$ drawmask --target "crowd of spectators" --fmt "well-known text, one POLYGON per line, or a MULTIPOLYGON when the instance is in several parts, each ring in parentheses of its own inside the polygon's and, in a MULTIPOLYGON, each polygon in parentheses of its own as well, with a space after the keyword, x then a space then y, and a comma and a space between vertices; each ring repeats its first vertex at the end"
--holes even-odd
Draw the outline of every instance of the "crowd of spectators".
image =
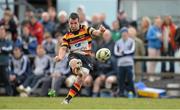
MULTIPOLYGON (((41 92, 40 96, 47 96, 48 90, 53 89, 60 91, 62 87, 68 88, 70 83, 73 79, 70 69, 67 63, 68 60, 66 56, 61 62, 54 62, 53 57, 58 53, 58 49, 62 41, 63 35, 70 30, 68 30, 68 13, 63 10, 56 12, 56 8, 50 7, 49 9, 36 12, 30 10, 26 10, 24 20, 20 23, 17 18, 10 9, 5 9, 4 12, 3 17, 0 21, 0 70, 1 68, 0 81, 5 84, 1 86, 5 87, 7 95, 19 95, 18 91, 28 93, 25 95, 30 95, 37 88, 37 84, 40 83, 41 92), (69 77, 71 81, 67 81, 69 77)), ((156 73, 157 62, 138 62, 134 64, 133 57, 136 56, 147 56, 151 57, 166 56, 174 56, 176 51, 178 50, 180 39, 180 30, 173 21, 172 16, 162 16, 164 17, 157 16, 152 19, 146 16, 139 21, 129 21, 126 12, 122 11, 117 13, 117 18, 112 22, 112 26, 106 23, 106 17, 105 13, 95 13, 91 18, 87 17, 87 13, 82 5, 75 10, 79 15, 81 24, 83 25, 90 26, 97 29, 101 24, 107 29, 101 37, 94 37, 93 44, 93 54, 100 48, 107 48, 111 50, 112 56, 107 62, 96 62, 95 72, 89 75, 89 80, 83 85, 86 90, 87 96, 99 97, 100 95, 101 88, 105 88, 112 91, 114 97, 118 89, 122 93, 118 96, 121 96, 126 88, 125 86, 129 87, 130 90, 135 93, 133 85, 135 79, 133 78, 135 73, 139 74, 143 72, 152 73, 156 73), (127 37, 127 43, 123 45, 123 39, 127 37), (125 51, 120 53, 120 48, 124 48, 125 51), (122 54, 126 58, 121 59, 122 54), (117 84, 119 84, 118 88, 115 89, 117 84), (129 56, 130 53, 133 56, 129 56), (128 74, 126 75, 122 76, 124 74, 128 74), (130 84, 130 86, 126 85, 130 84)), ((175 72, 175 67, 173 62, 169 62, 163 61, 161 68, 161 72, 175 72)))

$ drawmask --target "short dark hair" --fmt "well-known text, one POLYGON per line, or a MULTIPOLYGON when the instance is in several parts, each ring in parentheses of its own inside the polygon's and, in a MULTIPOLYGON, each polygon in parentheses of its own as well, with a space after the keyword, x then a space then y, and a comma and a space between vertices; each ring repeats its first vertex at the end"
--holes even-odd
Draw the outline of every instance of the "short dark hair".
POLYGON ((78 19, 79 22, 79 15, 76 13, 74 12, 70 14, 69 19, 74 19, 72 20, 78 19))

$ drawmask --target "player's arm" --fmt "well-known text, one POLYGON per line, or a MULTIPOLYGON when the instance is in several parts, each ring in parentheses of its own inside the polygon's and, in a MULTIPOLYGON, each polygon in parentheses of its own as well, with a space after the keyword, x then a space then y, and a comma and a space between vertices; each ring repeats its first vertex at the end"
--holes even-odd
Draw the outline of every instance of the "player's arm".
POLYGON ((104 26, 100 25, 100 26, 98 30, 93 29, 95 28, 90 28, 89 26, 88 31, 89 33, 94 36, 101 36, 105 31, 106 30, 104 26))
POLYGON ((60 47, 59 51, 58 56, 55 57, 55 61, 61 61, 65 56, 67 51, 67 47, 63 46, 61 47, 60 47))
POLYGON ((63 42, 61 44, 61 48, 60 46, 58 54, 55 58, 55 61, 60 61, 65 57, 68 47, 68 43, 66 39, 65 40, 65 35, 63 38, 63 42))

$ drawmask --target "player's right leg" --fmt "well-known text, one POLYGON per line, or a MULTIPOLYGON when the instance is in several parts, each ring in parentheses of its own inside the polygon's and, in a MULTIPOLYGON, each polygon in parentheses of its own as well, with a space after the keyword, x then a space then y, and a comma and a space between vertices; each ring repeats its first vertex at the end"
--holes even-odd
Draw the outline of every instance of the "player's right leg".
POLYGON ((73 72, 73 73, 77 75, 77 78, 73 85, 70 89, 68 94, 64 101, 61 103, 65 104, 68 104, 73 97, 79 92, 83 83, 83 81, 87 76, 89 74, 89 70, 83 67, 82 68, 82 63, 80 59, 71 59, 69 63, 70 66, 73 72))

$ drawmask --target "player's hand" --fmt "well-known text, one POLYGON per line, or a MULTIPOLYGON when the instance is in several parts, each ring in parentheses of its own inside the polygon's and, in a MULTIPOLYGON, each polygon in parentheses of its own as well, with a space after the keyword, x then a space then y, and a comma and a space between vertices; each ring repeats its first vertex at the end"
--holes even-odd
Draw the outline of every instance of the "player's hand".
POLYGON ((102 25, 100 25, 99 29, 101 33, 104 33, 106 30, 106 28, 102 25))
POLYGON ((61 58, 59 56, 55 56, 54 59, 55 62, 57 62, 61 61, 61 58))

